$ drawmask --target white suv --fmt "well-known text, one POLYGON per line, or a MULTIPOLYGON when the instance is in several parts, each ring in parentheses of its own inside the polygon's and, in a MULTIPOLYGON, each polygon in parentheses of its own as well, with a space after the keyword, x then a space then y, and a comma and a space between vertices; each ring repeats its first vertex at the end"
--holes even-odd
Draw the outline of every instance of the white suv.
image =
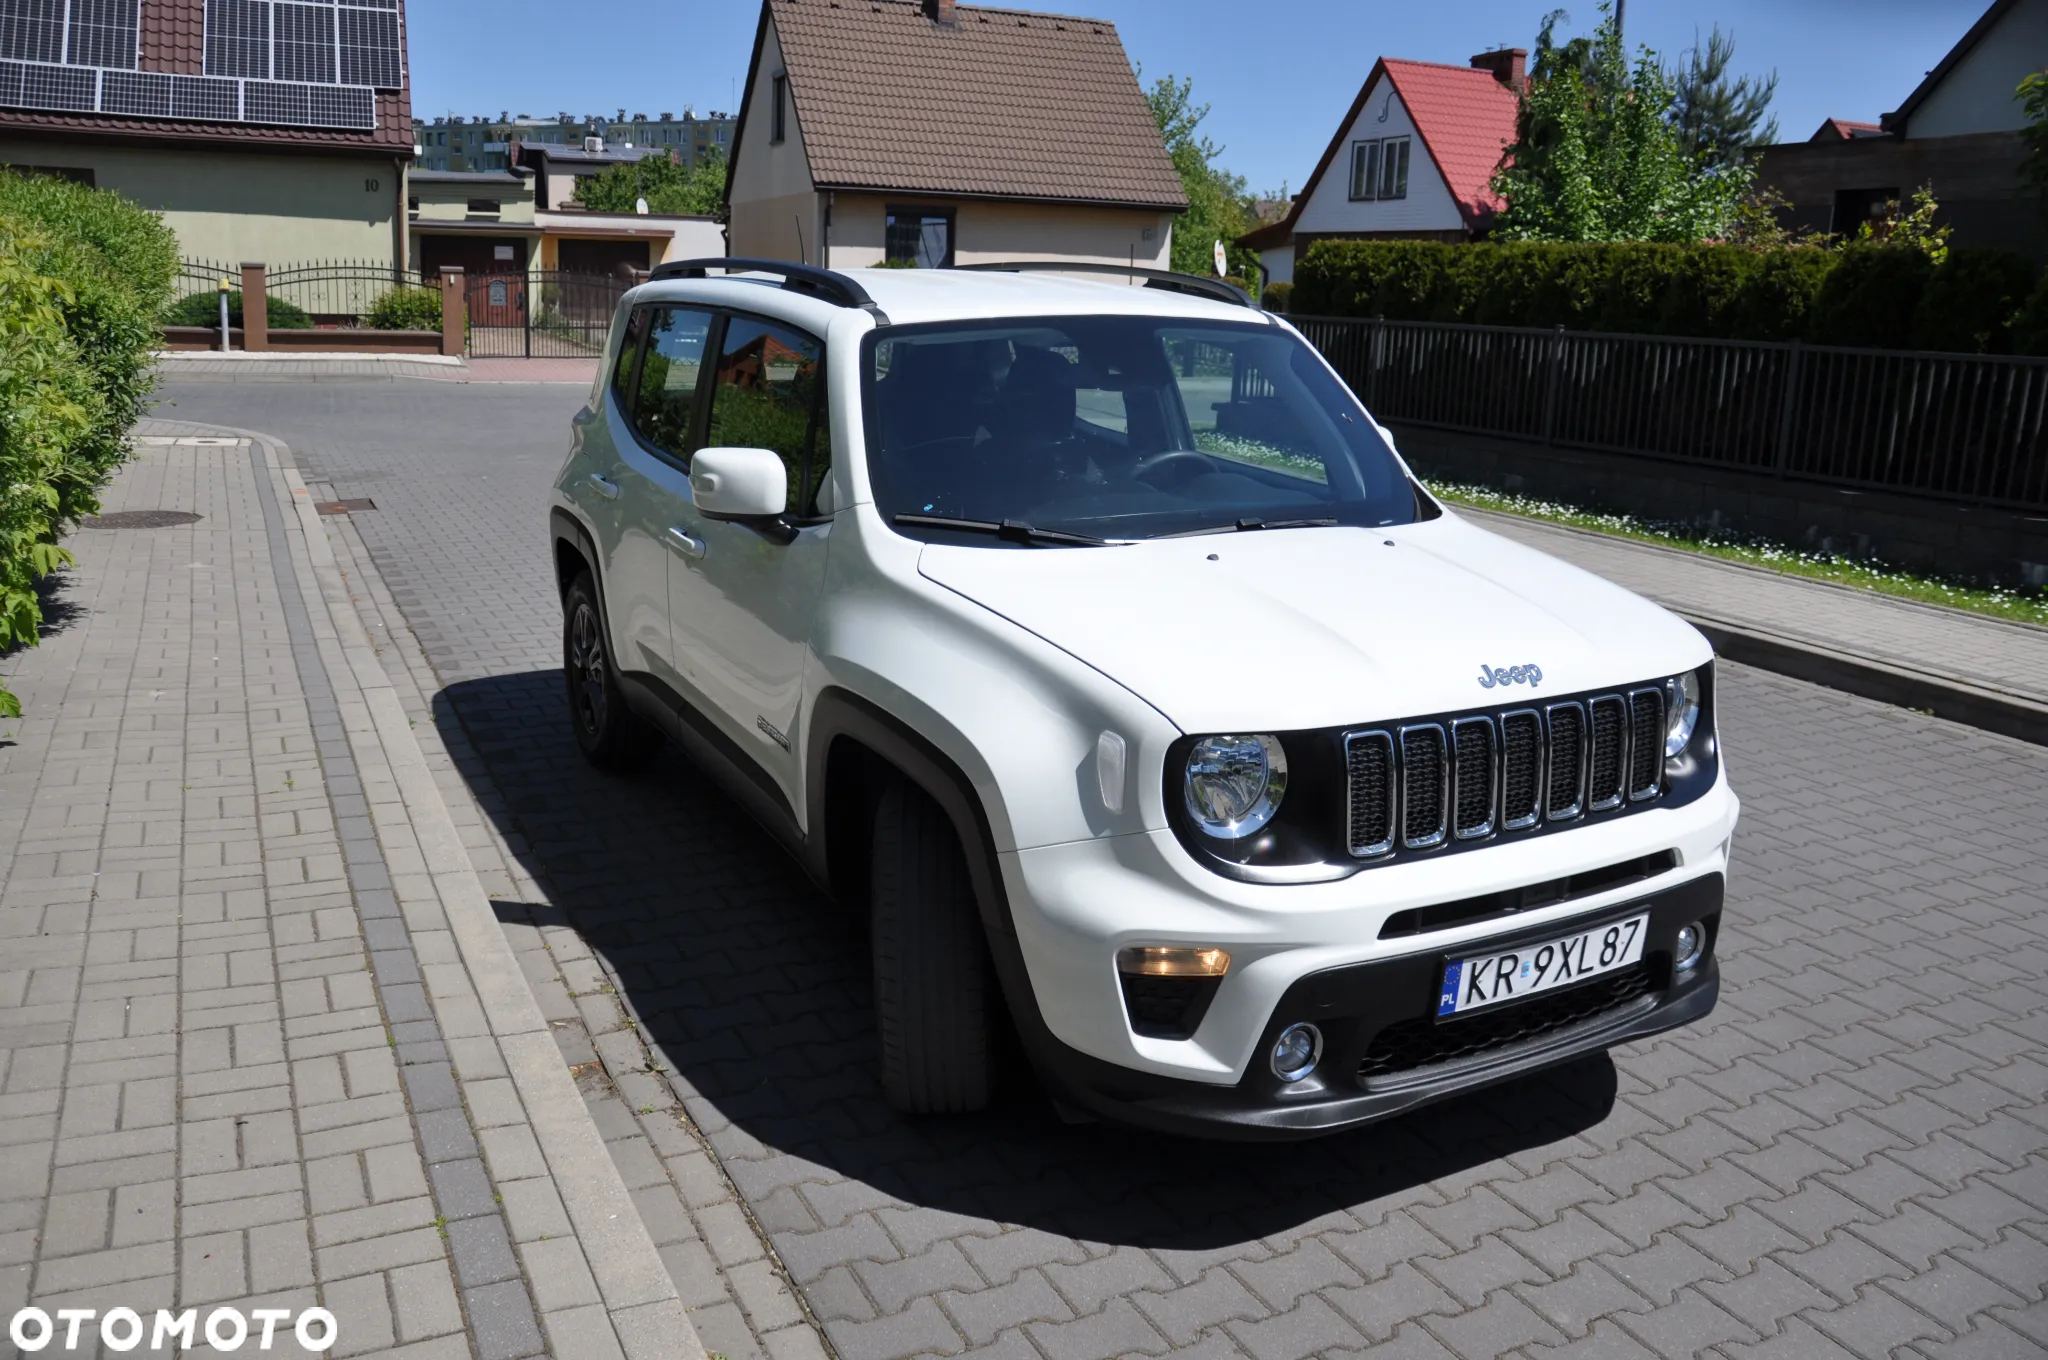
POLYGON ((1004 1016, 1063 1112, 1221 1136, 1301 1137, 1379 1117, 1700 1018, 1718 993, 1714 950, 1737 800, 1720 769, 1711 646, 1692 627, 1619 587, 1479 529, 1432 501, 1346 386, 1294 329, 1216 281, 1119 269, 1106 281, 1073 266, 846 272, 736 260, 666 265, 626 296, 551 502, 572 722, 581 747, 600 766, 641 764, 668 738, 787 846, 832 896, 870 912, 881 1085, 907 1111, 969 1111, 988 1100, 1004 1016))

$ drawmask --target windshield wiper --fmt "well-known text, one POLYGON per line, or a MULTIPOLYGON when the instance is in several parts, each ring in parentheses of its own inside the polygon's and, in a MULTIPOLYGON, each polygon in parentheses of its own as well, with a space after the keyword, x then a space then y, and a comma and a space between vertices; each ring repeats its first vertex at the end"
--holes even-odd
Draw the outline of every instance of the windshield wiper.
POLYGON ((892 524, 903 526, 948 529, 989 534, 1010 541, 1022 543, 1039 543, 1072 546, 1109 546, 1108 540, 1088 535, 1038 528, 1017 520, 992 521, 907 513, 899 513, 892 517, 892 524))
POLYGON ((1336 526, 1340 522, 1335 518, 1328 517, 1275 520, 1246 517, 1227 524, 1207 526, 1153 537, 1166 539, 1217 534, 1221 533, 1336 526))

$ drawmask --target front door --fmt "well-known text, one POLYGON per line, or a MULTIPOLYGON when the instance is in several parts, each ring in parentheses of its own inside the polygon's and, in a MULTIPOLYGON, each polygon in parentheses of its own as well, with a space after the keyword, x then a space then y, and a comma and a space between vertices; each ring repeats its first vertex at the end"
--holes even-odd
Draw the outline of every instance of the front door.
POLYGON ((614 441, 614 461, 603 492, 616 514, 614 545, 608 549, 606 589, 616 659, 621 669, 655 675, 673 689, 679 673, 671 636, 669 600, 669 565, 677 546, 674 528, 690 510, 686 456, 696 419, 700 373, 713 314, 698 308, 664 306, 639 309, 630 325, 646 337, 627 408, 630 431, 614 441))
MULTIPOLYGON (((704 519, 690 507, 687 531, 697 550, 670 560, 670 606, 677 663, 717 710, 713 715, 731 739, 775 779, 793 808, 798 802, 794 740, 800 708, 804 660, 824 569, 829 523, 797 528, 792 538, 739 524, 704 519)), ((785 325, 732 315, 725 325, 708 398, 704 447, 767 447, 782 457, 787 468, 789 520, 799 523, 811 510, 830 450, 821 341, 785 325)))

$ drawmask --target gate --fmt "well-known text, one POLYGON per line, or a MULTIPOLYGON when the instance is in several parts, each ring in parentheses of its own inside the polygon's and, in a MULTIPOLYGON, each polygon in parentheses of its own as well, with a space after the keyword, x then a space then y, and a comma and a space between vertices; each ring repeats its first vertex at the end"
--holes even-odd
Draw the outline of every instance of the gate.
POLYGON ((617 276, 538 270, 530 273, 479 274, 469 278, 465 286, 469 323, 468 352, 471 357, 595 357, 602 352, 619 299, 631 284, 617 276))

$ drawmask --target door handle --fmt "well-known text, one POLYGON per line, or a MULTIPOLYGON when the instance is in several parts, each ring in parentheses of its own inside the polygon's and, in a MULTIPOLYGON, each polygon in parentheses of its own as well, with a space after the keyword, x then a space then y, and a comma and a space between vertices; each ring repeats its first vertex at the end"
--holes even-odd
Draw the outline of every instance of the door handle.
POLYGON ((702 559, 706 553, 706 545, 703 540, 692 536, 679 526, 672 526, 667 530, 666 539, 671 549, 691 559, 702 559))
POLYGON ((607 499, 616 499, 620 493, 620 488, 617 483, 597 473, 588 474, 588 481, 607 499))

